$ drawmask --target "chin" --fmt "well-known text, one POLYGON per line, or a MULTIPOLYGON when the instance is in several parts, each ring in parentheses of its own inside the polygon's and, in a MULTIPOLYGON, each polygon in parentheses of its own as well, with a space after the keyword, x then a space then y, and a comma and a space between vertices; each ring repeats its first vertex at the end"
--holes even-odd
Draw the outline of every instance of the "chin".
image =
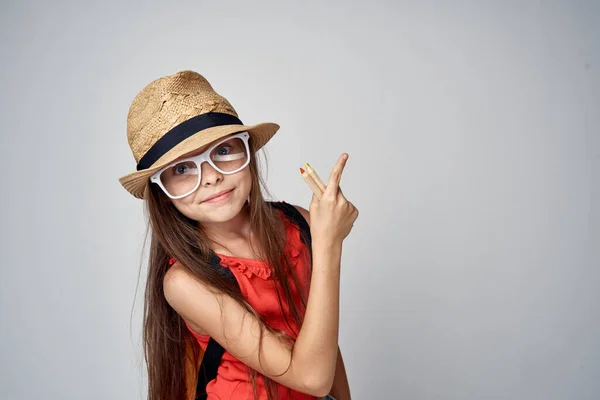
POLYGON ((233 196, 225 202, 220 204, 203 204, 204 208, 203 213, 203 219, 207 221, 214 222, 225 222, 230 220, 237 216, 242 209, 244 205, 245 201, 238 199, 234 190, 233 196))

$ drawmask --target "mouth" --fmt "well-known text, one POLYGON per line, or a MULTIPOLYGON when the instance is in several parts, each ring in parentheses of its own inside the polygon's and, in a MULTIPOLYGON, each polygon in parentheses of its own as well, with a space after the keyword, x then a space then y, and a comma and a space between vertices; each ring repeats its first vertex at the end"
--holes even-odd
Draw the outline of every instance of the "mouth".
POLYGON ((210 196, 201 202, 202 203, 214 203, 227 199, 231 194, 234 189, 230 189, 232 190, 227 190, 219 192, 211 196, 210 196))

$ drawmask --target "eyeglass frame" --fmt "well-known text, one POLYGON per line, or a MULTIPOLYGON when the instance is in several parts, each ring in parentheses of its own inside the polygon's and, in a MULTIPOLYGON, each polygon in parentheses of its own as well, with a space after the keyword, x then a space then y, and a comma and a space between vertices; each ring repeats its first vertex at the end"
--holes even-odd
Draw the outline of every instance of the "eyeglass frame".
POLYGON ((246 130, 223 138, 218 142, 202 153, 198 155, 175 161, 162 168, 156 172, 149 178, 151 183, 157 184, 170 199, 179 199, 188 196, 197 190, 200 185, 202 174, 201 166, 203 162, 208 162, 214 169, 223 174, 230 175, 238 172, 245 168, 249 165, 251 156, 250 153, 249 142, 250 135, 246 130), (162 182, 160 175, 166 170, 178 164, 189 161, 194 162, 199 172, 196 186, 186 194, 177 196, 172 196, 165 187, 162 182), (233 171, 226 172, 217 167, 210 158, 210 153, 220 145, 234 138, 241 138, 245 145, 247 154, 247 159, 243 166, 233 171))

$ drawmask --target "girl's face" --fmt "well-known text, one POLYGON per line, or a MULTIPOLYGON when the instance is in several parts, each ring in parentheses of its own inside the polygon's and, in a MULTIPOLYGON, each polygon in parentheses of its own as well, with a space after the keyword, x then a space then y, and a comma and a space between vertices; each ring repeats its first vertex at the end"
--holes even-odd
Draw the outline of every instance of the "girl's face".
MULTIPOLYGON (((185 216, 201 223, 205 222, 210 223, 229 221, 239 214, 249 196, 252 186, 252 178, 249 165, 234 174, 222 174, 207 162, 203 162, 201 166, 201 175, 199 188, 187 196, 179 199, 170 199, 175 207, 185 216), (221 197, 212 200, 208 198, 225 191, 229 192, 221 197)), ((182 155, 181 159, 201 154, 222 138, 195 151, 182 155)), ((227 149, 221 149, 224 155, 227 149)))

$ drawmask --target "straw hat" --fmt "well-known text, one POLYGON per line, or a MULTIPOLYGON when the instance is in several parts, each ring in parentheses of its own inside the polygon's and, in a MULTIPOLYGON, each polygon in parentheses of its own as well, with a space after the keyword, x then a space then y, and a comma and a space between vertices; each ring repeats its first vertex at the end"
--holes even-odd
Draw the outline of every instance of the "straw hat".
POLYGON ((246 126, 240 121, 236 112, 229 102, 215 91, 206 79, 197 72, 186 70, 154 80, 135 96, 129 110, 127 120, 127 133, 129 145, 137 165, 137 171, 121 177, 119 181, 125 189, 137 198, 144 199, 150 176, 160 169, 184 155, 229 134, 245 131, 249 133, 256 150, 264 146, 279 129, 279 125, 269 122, 246 126))

